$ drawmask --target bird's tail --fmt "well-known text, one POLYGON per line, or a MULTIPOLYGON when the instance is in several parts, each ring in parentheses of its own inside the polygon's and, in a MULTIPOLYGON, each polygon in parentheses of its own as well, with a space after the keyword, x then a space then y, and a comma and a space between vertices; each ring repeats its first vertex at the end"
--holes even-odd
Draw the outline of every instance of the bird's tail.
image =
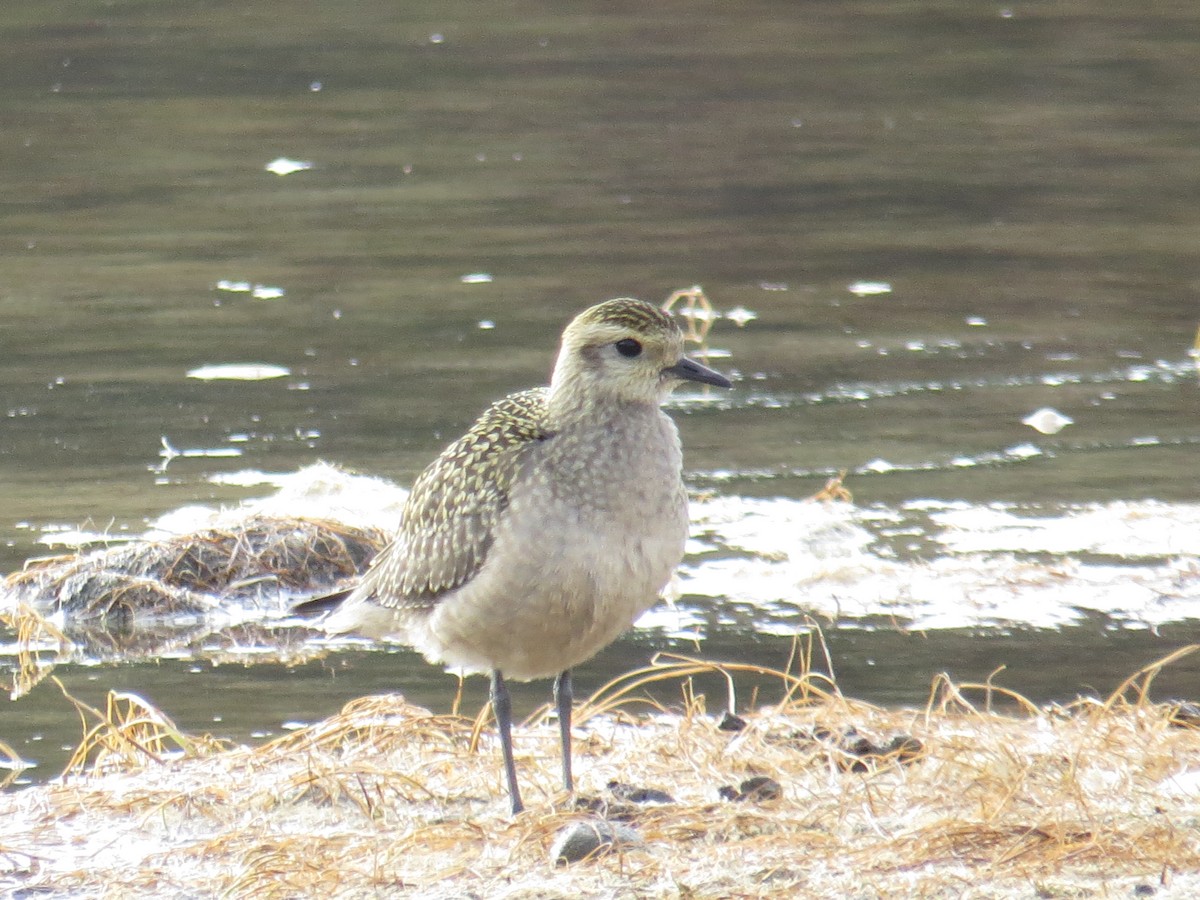
POLYGON ((292 613, 305 618, 315 618, 330 612, 339 607, 344 600, 353 592, 354 588, 348 588, 302 601, 291 609, 292 613))

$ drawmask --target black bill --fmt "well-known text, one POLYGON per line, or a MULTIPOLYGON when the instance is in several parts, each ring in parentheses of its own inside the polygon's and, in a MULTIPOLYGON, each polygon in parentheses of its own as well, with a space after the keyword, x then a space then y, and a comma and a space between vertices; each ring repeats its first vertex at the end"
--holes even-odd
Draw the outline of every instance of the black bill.
POLYGON ((732 384, 725 376, 684 356, 678 363, 663 370, 663 375, 669 375, 684 380, 699 382, 725 388, 731 388, 732 384))

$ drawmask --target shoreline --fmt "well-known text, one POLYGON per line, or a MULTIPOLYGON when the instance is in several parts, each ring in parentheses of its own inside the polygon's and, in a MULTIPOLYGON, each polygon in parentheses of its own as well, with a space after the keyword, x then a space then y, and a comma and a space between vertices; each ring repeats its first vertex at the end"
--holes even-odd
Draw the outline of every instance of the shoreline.
POLYGON ((1147 701, 1148 686, 1161 669, 1198 648, 1191 645, 1135 673, 1107 700, 1038 707, 996 687, 940 682, 925 709, 885 709, 844 697, 829 679, 811 672, 778 673, 788 686, 785 702, 742 714, 740 730, 688 689, 692 675, 715 671, 730 678, 761 667, 675 658, 616 680, 578 707, 575 733, 579 798, 557 793, 557 725, 545 710, 515 729, 514 740, 530 810, 514 819, 507 812, 498 749, 490 721, 435 714, 389 694, 348 703, 341 713, 258 747, 233 747, 179 734, 167 716, 133 695, 113 695, 81 747, 74 775, 0 795, 0 885, 67 896, 253 896, 576 897, 961 896, 982 897, 1193 896, 1200 887, 1200 728, 1188 708, 1147 701), (617 843, 597 858, 558 866, 550 856, 557 838, 580 821, 619 824, 617 843), (642 687, 668 678, 678 682, 683 704, 671 711, 644 700, 642 687), (778 790, 736 791, 754 779, 774 782, 778 790), (1002 694, 1019 709, 1001 714, 988 706, 1002 694))

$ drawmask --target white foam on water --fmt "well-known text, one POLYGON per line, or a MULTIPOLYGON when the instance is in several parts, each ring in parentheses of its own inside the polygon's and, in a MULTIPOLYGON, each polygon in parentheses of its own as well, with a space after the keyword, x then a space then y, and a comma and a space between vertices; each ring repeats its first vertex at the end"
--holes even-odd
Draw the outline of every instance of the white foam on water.
MULTIPOLYGON (((982 504, 953 499, 917 498, 896 507, 794 499, 720 496, 692 502, 692 535, 672 593, 676 604, 660 603, 637 620, 637 627, 697 639, 715 627, 751 628, 765 633, 787 634, 811 628, 812 621, 837 621, 842 627, 929 629, 1029 626, 1053 629, 1098 613, 1127 628, 1144 628, 1200 617, 1200 505, 1141 500, 1036 507, 1001 503, 982 504)), ((247 470, 217 479, 228 484, 271 485, 275 491, 230 508, 187 505, 153 521, 141 538, 153 540, 210 527, 229 527, 258 515, 322 518, 392 531, 399 522, 407 490, 381 479, 353 474, 319 463, 290 474, 247 470)), ((263 617, 263 610, 221 610, 224 616, 263 617)))

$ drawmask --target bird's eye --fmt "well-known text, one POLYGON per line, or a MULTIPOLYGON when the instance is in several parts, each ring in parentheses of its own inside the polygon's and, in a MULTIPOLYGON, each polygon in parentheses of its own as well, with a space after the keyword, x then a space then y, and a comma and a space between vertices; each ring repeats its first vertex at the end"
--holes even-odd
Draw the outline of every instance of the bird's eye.
POLYGON ((637 357, 642 351, 642 346, 640 342, 631 338, 618 340, 615 344, 617 351, 623 356, 629 358, 637 357))

